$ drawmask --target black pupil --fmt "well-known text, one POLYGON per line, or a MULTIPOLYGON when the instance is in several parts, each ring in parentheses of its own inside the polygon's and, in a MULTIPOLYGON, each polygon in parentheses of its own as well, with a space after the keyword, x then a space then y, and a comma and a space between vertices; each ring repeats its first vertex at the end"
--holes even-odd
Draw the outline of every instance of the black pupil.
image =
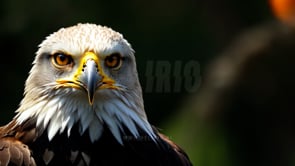
MULTIPOLYGON (((115 54, 111 56, 107 59, 109 63, 112 63, 110 64, 114 63, 114 61, 118 60, 118 55, 116 54, 115 54)), ((116 66, 118 62, 118 61, 117 62, 116 64, 113 65, 116 66)))
POLYGON ((67 57, 65 55, 61 54, 58 55, 59 60, 63 62, 66 61, 67 57))
POLYGON ((112 57, 108 60, 111 62, 115 61, 115 59, 116 61, 118 57, 115 55, 114 56, 110 56, 112 57))

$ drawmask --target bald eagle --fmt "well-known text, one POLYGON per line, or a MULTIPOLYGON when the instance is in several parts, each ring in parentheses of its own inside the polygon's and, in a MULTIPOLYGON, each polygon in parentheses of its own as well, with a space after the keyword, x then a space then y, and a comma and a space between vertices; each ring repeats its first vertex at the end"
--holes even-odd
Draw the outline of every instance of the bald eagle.
POLYGON ((0 165, 78 165, 117 166, 124 165, 129 166, 133 165, 142 166, 186 166, 191 164, 184 151, 156 130, 148 121, 144 109, 141 87, 138 78, 135 60, 134 52, 130 45, 121 34, 108 27, 86 23, 61 29, 50 35, 40 44, 28 78, 25 85, 24 97, 16 111, 16 115, 11 122, 4 126, 0 127, 0 165))

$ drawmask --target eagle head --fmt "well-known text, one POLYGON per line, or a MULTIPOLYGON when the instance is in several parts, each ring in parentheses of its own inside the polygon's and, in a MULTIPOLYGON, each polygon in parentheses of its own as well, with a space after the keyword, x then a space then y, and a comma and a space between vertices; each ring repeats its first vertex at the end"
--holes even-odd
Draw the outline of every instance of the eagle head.
POLYGON ((26 81, 24 97, 17 112, 16 120, 19 125, 29 121, 35 123, 38 133, 47 132, 49 141, 57 135, 66 132, 69 137, 74 125, 78 125, 80 135, 88 132, 90 140, 93 142, 99 139, 106 126, 118 142, 123 144, 122 135, 126 128, 135 137, 140 137, 139 130, 144 132, 154 140, 155 135, 151 126, 148 122, 146 116, 144 109, 141 88, 138 78, 135 60, 134 52, 129 43, 125 40, 121 34, 107 27, 91 24, 79 24, 74 26, 61 29, 50 35, 40 44, 28 78, 26 81))

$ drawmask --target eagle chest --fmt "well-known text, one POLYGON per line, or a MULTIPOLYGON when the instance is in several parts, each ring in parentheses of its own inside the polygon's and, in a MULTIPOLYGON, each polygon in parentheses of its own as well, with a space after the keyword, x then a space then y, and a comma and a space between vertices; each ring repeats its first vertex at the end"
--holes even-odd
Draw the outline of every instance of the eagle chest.
POLYGON ((56 135, 50 142, 48 139, 46 134, 41 135, 35 142, 30 145, 34 157, 37 165, 91 165, 107 166, 114 165, 155 165, 157 162, 160 155, 158 147, 153 141, 146 140, 142 140, 130 139, 134 137, 125 137, 123 145, 119 144, 109 131, 106 130, 98 141, 92 143, 88 137, 88 134, 80 136, 77 132, 71 132, 74 134, 68 137, 66 133, 56 135))

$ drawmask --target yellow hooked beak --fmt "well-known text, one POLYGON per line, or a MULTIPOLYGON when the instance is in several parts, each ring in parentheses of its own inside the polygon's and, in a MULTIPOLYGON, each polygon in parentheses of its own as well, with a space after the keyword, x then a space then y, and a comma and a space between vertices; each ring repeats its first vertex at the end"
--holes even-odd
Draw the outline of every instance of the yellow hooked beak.
POLYGON ((91 52, 85 52, 81 60, 78 68, 74 75, 70 78, 62 79, 57 80, 57 82, 60 86, 64 87, 68 87, 80 89, 84 90, 87 94, 88 96, 89 104, 93 104, 95 93, 98 89, 119 89, 118 87, 114 85, 115 81, 107 76, 103 71, 100 65, 98 56, 95 53, 91 52))

